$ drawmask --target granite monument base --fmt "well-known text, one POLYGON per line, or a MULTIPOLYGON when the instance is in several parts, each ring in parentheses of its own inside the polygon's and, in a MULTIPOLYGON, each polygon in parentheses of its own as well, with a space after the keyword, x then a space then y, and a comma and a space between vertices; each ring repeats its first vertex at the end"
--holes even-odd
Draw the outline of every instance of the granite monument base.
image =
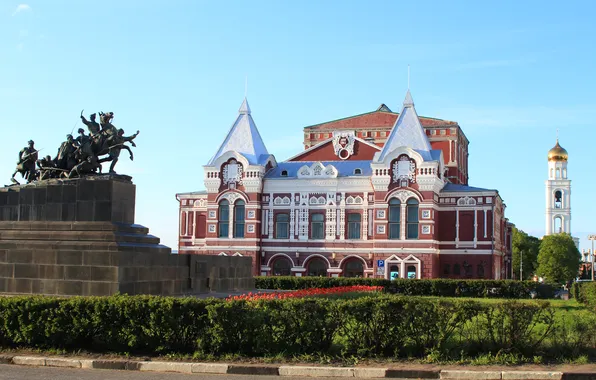
POLYGON ((77 295, 101 296, 117 294, 189 295, 197 293, 248 290, 255 288, 251 272, 251 257, 239 257, 188 255, 175 255, 144 227, 134 224, 134 210, 135 188, 131 181, 107 175, 73 180, 54 180, 28 185, 0 188, 0 292, 16 294, 77 295))

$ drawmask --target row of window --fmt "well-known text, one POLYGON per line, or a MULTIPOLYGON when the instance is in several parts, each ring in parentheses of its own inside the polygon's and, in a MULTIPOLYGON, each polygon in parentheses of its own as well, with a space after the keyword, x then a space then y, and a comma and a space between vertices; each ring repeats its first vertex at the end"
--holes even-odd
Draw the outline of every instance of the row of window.
MULTIPOLYGON (((245 202, 239 199, 235 204, 235 210, 234 215, 232 236, 235 238, 244 238, 245 212, 245 202)), ((222 200, 219 205, 219 213, 218 229, 219 227, 218 236, 221 238, 229 236, 230 220, 230 205, 228 200, 222 200)))
MULTIPOLYGON (((327 277, 327 266, 324 260, 320 258, 313 258, 308 263, 305 275, 316 277, 327 277)), ((358 260, 349 260, 344 266, 342 276, 345 277, 364 277, 364 266, 362 261, 358 260)), ((273 262, 271 270, 272 275, 277 276, 287 276, 291 275, 292 264, 288 259, 280 258, 273 262)))
MULTIPOLYGON (((401 239, 401 204, 400 200, 394 198, 389 201, 388 239, 401 239)), ((417 200, 410 198, 406 204, 406 239, 418 239, 418 226, 419 222, 418 207, 419 205, 417 200)), ((245 202, 239 199, 235 204, 232 236, 235 238, 244 238, 245 213, 245 202)), ((228 237, 230 225, 230 203, 226 200, 221 200, 219 207, 219 237, 228 237)), ((325 239, 325 216, 321 213, 316 213, 311 215, 310 230, 310 235, 311 239, 325 239)), ((280 239, 289 239, 289 227, 290 221, 289 214, 284 213, 276 214, 275 238, 280 239)), ((357 213, 350 213, 347 216, 348 222, 347 239, 361 239, 361 214, 357 213)))

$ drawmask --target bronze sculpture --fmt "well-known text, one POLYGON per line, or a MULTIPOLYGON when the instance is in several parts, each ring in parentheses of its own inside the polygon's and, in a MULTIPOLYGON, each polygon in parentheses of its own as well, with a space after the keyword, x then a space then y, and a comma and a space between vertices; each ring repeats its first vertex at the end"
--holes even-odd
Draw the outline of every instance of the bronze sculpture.
POLYGON ((15 178, 16 174, 20 173, 25 180, 29 183, 35 180, 35 174, 36 172, 35 165, 38 158, 38 150, 35 149, 33 140, 30 140, 27 147, 23 148, 19 153, 17 165, 16 169, 12 176, 11 181, 16 184, 20 184, 15 178))
POLYGON ((131 148, 125 143, 130 143, 133 147, 137 147, 133 140, 138 136, 139 131, 130 136, 124 136, 124 131, 115 127, 112 123, 114 112, 100 113, 100 123, 96 123, 96 113, 91 114, 88 121, 81 112, 80 119, 87 127, 90 134, 86 135, 83 128, 78 129, 76 139, 69 133, 65 141, 61 144, 54 160, 49 155, 38 160, 38 150, 34 148, 34 143, 31 139, 27 146, 20 151, 16 169, 12 176, 11 180, 15 185, 20 183, 15 179, 16 173, 21 173, 22 177, 29 183, 38 180, 44 180, 54 178, 71 178, 102 173, 101 163, 106 162, 111 162, 109 174, 117 174, 114 170, 119 158, 122 149, 128 150, 131 162, 134 158, 131 148))

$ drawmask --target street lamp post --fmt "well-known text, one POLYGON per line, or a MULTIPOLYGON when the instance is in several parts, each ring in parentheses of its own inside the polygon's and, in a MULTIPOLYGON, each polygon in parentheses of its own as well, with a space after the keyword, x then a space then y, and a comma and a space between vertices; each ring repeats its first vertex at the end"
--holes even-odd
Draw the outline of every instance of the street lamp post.
POLYGON ((596 235, 592 234, 590 235, 588 235, 588 240, 592 241, 591 242, 591 256, 590 254, 591 260, 591 280, 594 281, 594 277, 595 273, 594 268, 594 240, 596 240, 596 235))

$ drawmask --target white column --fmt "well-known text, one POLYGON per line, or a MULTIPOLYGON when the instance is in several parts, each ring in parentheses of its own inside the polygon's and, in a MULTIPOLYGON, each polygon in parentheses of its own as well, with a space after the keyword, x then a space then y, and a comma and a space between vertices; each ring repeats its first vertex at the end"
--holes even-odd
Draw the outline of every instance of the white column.
POLYGON ((294 240, 295 230, 295 194, 291 192, 290 214, 289 217, 289 238, 290 240, 294 240))
MULTIPOLYGON (((401 203, 400 208, 400 239, 405 241, 406 237, 406 226, 407 218, 406 211, 407 213, 407 208, 405 203, 401 203)), ((388 214, 387 217, 388 219, 388 214)))
POLYGON ((340 218, 339 223, 340 229, 339 233, 340 237, 340 241, 345 239, 345 192, 342 192, 341 196, 340 207, 340 218))
POLYGON ((362 220, 361 227, 362 225, 361 237, 363 240, 367 240, 368 234, 368 192, 364 192, 363 205, 362 220))
POLYGON ((477 226, 478 228, 477 219, 477 211, 478 210, 474 209, 474 248, 478 247, 477 246, 477 226))
POLYGON ((487 211, 488 210, 484 209, 484 238, 487 238, 487 211))
POLYGON ((234 222, 234 204, 231 203, 229 207, 229 225, 228 238, 231 239, 233 238, 234 222))
POLYGON ((273 206, 273 193, 269 193, 269 210, 267 224, 268 222, 268 238, 271 239, 273 238, 273 213, 274 215, 273 206))
POLYGON ((456 235, 455 240, 456 244, 456 248, 458 248, 459 244, 459 209, 456 209, 456 235))

